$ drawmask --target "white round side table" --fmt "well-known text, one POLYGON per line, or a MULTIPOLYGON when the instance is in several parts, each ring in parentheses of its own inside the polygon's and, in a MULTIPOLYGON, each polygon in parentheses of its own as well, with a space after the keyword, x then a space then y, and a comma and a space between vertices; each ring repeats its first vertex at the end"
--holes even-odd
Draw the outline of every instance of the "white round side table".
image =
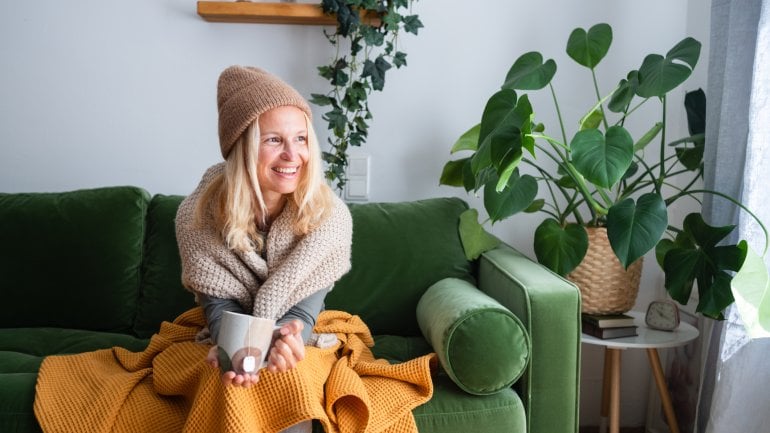
POLYGON ((658 353, 658 349, 675 347, 684 345, 698 337, 699 331, 690 324, 682 322, 677 329, 671 332, 654 330, 647 327, 644 321, 644 312, 636 311, 626 313, 634 318, 634 323, 637 327, 638 336, 609 339, 601 339, 585 334, 581 334, 581 339, 583 343, 606 347, 603 371, 602 402, 601 410, 602 422, 600 429, 601 433, 606 432, 607 427, 606 420, 609 415, 609 433, 619 433, 620 403, 621 351, 627 349, 646 349, 651 367, 669 427, 672 433, 680 433, 658 353))

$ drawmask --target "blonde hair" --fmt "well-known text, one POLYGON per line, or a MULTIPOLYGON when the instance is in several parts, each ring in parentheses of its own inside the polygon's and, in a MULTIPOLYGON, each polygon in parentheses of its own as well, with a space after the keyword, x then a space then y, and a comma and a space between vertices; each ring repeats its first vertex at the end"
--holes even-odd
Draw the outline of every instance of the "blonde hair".
MULTIPOLYGON (((258 117, 237 140, 233 149, 225 161, 225 170, 217 175, 201 195, 196 208, 196 222, 200 223, 208 209, 212 211, 217 231, 221 234, 228 248, 242 252, 253 251, 262 252, 265 248, 263 237, 258 235, 257 220, 263 228, 266 224, 267 211, 257 176, 259 134, 258 117)), ((296 235, 305 235, 320 225, 332 213, 334 194, 330 187, 325 183, 322 171, 320 146, 310 120, 305 113, 309 159, 305 165, 297 188, 288 199, 297 207, 297 215, 291 225, 296 235)))

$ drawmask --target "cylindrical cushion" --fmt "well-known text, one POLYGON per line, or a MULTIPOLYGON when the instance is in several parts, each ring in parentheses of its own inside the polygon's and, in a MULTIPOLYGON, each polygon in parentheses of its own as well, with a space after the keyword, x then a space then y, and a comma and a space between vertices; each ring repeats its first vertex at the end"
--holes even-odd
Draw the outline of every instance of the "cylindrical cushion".
POLYGON ((493 394, 511 386, 525 370, 529 361, 531 349, 529 335, 520 320, 507 308, 466 281, 454 278, 446 278, 432 285, 421 298, 417 306, 417 319, 423 335, 436 352, 443 368, 459 387, 470 394, 481 395, 493 394))

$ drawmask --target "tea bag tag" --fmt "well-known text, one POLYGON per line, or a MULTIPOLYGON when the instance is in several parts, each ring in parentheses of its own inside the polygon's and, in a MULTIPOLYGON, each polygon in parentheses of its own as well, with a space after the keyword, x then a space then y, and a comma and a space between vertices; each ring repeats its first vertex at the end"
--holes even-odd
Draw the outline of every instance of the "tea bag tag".
POLYGON ((253 356, 246 356, 243 360, 242 367, 243 371, 247 373, 251 373, 255 371, 256 369, 256 358, 253 356))

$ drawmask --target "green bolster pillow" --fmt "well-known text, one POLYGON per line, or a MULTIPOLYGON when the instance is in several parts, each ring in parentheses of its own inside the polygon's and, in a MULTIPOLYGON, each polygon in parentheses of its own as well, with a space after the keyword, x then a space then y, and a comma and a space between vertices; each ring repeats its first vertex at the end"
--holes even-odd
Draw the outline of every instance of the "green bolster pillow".
POLYGON ((437 354, 442 366, 449 376, 462 390, 475 395, 493 394, 511 386, 525 370, 530 357, 531 346, 528 334, 520 320, 507 308, 466 281, 454 278, 446 278, 432 285, 423 295, 417 305, 417 320, 423 335, 437 354))

